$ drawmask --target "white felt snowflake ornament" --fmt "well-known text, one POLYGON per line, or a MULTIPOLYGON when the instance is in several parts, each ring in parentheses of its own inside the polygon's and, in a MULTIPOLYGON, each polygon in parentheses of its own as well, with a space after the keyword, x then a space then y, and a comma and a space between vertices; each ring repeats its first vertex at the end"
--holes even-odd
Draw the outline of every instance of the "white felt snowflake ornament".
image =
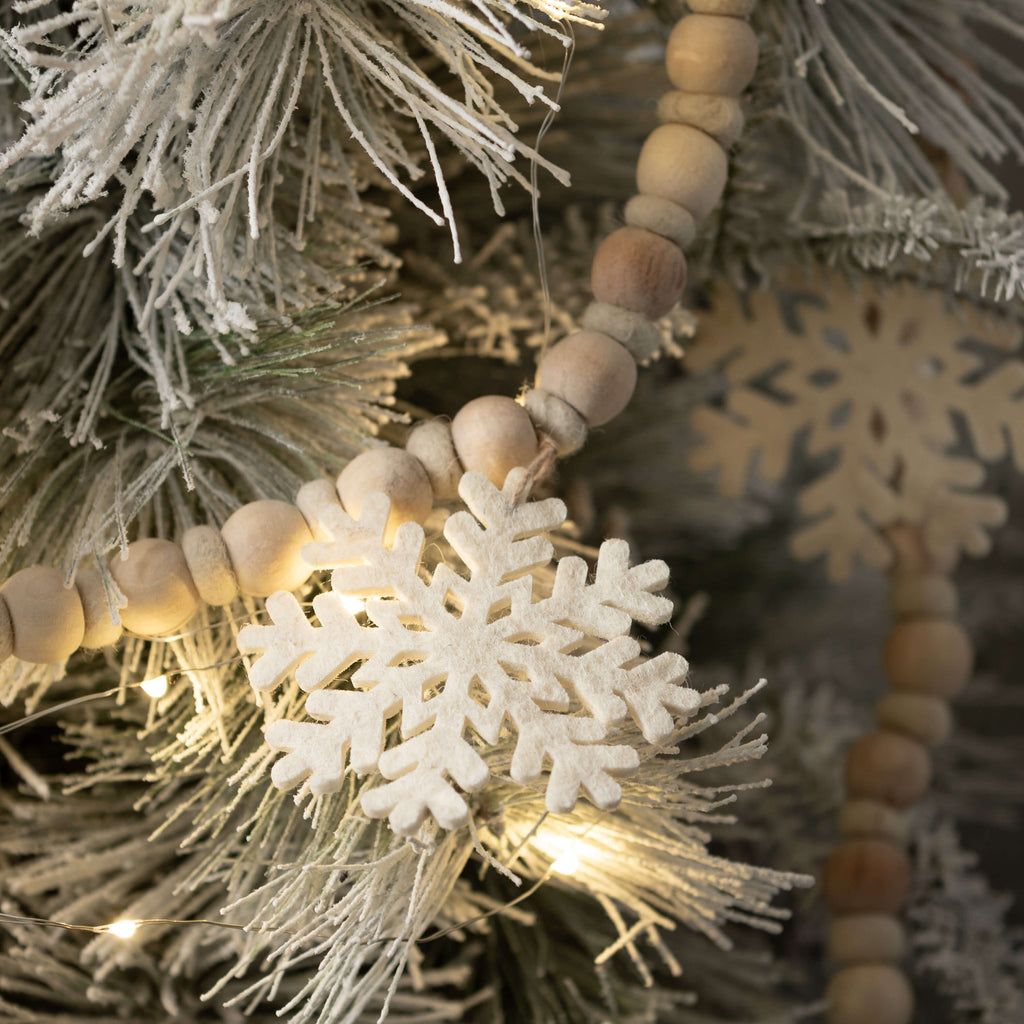
POLYGON ((500 492, 481 473, 465 473, 459 491, 469 510, 449 517, 443 534, 469 570, 465 577, 443 563, 429 573, 421 565, 425 532, 415 523, 402 524, 389 547, 384 541, 389 505, 383 494, 365 499, 358 522, 336 505, 321 508, 321 524, 333 539, 308 546, 303 553, 317 567, 332 569, 331 590, 314 597, 315 625, 291 593, 274 593, 266 603, 273 625, 248 625, 238 635, 242 653, 261 653, 250 669, 250 682, 258 691, 276 685, 291 673, 304 691, 310 722, 276 721, 265 732, 269 744, 288 753, 273 768, 273 783, 287 789, 307 780, 312 794, 340 789, 349 767, 359 775, 376 771, 385 781, 364 791, 361 804, 368 816, 389 818, 395 833, 413 836, 429 815, 448 830, 468 822, 465 794, 479 791, 488 781, 495 746, 511 729, 513 754, 506 770, 516 783, 532 785, 548 770, 546 804, 555 813, 571 811, 582 789, 597 806, 610 810, 622 799, 617 778, 638 768, 638 750, 614 740, 617 728, 630 714, 649 744, 664 744, 676 728, 675 716, 688 716, 700 707, 700 695, 683 684, 688 664, 671 652, 647 660, 630 632, 634 620, 651 626, 669 620, 671 601, 655 593, 667 584, 667 566, 655 560, 630 568, 627 543, 613 539, 601 547, 593 581, 581 557, 560 559, 549 594, 538 585, 536 571, 551 564, 554 546, 542 534, 563 524, 567 509, 557 498, 515 505, 519 474, 513 473, 500 492), (367 599, 364 613, 345 607, 349 595, 367 599))

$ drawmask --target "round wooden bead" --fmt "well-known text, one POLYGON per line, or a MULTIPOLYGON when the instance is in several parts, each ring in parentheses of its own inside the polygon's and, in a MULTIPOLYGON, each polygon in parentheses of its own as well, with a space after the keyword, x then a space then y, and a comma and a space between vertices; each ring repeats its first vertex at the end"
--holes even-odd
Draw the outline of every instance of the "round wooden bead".
POLYGON ((314 539, 318 541, 325 541, 331 539, 331 534, 324 527, 321 520, 325 510, 332 507, 341 510, 342 506, 337 493, 336 482, 321 478, 303 484, 296 495, 295 504, 305 520, 314 539))
POLYGON ((973 664, 973 651, 967 635, 959 625, 948 620, 935 618, 922 618, 903 621, 896 625, 887 637, 883 653, 883 661, 886 674, 895 689, 949 698, 960 692, 969 680, 973 664))
POLYGON ((946 576, 939 574, 897 574, 892 580, 889 597, 890 608, 893 614, 900 618, 955 618, 958 608, 958 600, 956 588, 946 576))
POLYGON ((192 616, 198 607, 199 597, 181 548, 171 541, 158 538, 148 538, 133 542, 128 546, 127 559, 116 553, 110 561, 110 571, 114 581, 127 600, 127 605, 119 610, 125 630, 144 636, 161 636, 175 631, 192 616))
POLYGON ((442 501, 452 500, 458 496, 459 483, 463 474, 463 469, 456 454, 452 438, 450 421, 439 418, 422 423, 411 431, 405 445, 406 451, 419 460, 427 474, 435 496, 442 501))
POLYGON ((239 595, 239 588, 227 548, 220 531, 210 525, 198 525, 186 531, 182 538, 181 547, 194 584, 202 601, 215 606, 227 605, 239 595))
POLYGON ((409 521, 421 523, 428 517, 433 505, 433 491, 426 471, 418 459, 403 449, 390 447, 380 447, 365 451, 350 461, 337 479, 337 493, 346 512, 353 518, 359 519, 364 499, 372 493, 383 493, 390 499, 391 505, 388 523, 389 532, 393 532, 401 523, 409 521))
POLYGON ((907 947, 905 930, 899 920, 892 916, 881 914, 856 914, 835 918, 831 923, 828 942, 828 951, 833 960, 841 964, 898 962, 906 955, 907 947))
POLYGON ((839 829, 842 837, 871 836, 883 838, 900 845, 905 843, 909 835, 909 827, 905 813, 880 801, 869 799, 853 799, 843 804, 839 817, 839 829))
POLYGON ((523 395, 523 404, 537 430, 548 437, 555 443, 558 456, 564 457, 580 449, 586 441, 588 427, 585 418, 564 400, 547 391, 539 389, 530 389, 523 395))
POLYGON ((660 354, 663 346, 661 334, 653 322, 643 315, 605 303, 590 302, 581 319, 582 329, 604 333, 626 348, 636 363, 643 365, 660 354))
POLYGON ((909 807, 923 796, 931 780, 931 760, 926 749, 914 740, 895 732, 879 731, 862 736, 849 750, 846 761, 845 782, 850 797, 880 800, 898 808, 909 807))
POLYGON ((659 235, 641 228, 626 226, 615 231, 601 242, 594 256, 591 272, 591 289, 596 300, 628 309, 653 319, 667 314, 679 301, 686 283, 686 260, 679 247, 659 235))
POLYGON ((741 17, 747 17, 753 10, 756 0, 689 0, 689 8, 695 13, 724 16, 741 17))
POLYGON ((259 500, 245 505, 235 511, 222 526, 221 531, 241 593, 263 598, 279 590, 295 590, 307 579, 312 570, 301 554, 302 548, 314 539, 300 511, 289 503, 276 500, 259 500))
POLYGON ((698 129, 682 124, 662 124, 650 134, 642 147, 637 164, 637 186, 640 193, 660 196, 685 208, 698 220, 705 218, 721 198, 727 180, 728 163, 725 151, 713 138, 698 129))
POLYGON ((876 715, 879 725, 892 732, 904 734, 927 746, 935 746, 947 740, 952 732, 953 720, 951 709, 945 700, 924 694, 908 693, 891 693, 880 699, 876 709, 876 715))
POLYGON ((665 64, 669 79, 676 88, 685 92, 730 96, 738 96, 750 83, 756 70, 758 58, 757 36, 746 22, 736 18, 702 14, 692 14, 681 19, 672 30, 666 45, 665 64))
POLYGON ((669 240, 681 249, 688 247, 692 242, 696 234, 696 223, 692 215, 682 207, 659 196, 647 195, 635 195, 627 203, 624 210, 624 219, 627 225, 652 232, 669 240))
POLYGON ((671 91, 666 93, 659 99, 657 111, 659 120, 665 123, 676 123, 692 126, 711 136, 724 147, 731 147, 741 136, 745 126, 745 117, 740 102, 733 97, 671 91))
POLYGON ((16 573, 6 581, 0 589, 10 619, 13 636, 13 655, 23 661, 40 664, 61 663, 80 646, 84 635, 84 616, 81 601, 75 588, 65 588, 63 574, 56 569, 40 566, 31 566, 16 573))
POLYGON ((628 351, 613 339, 601 333, 584 330, 570 335, 552 347, 541 360, 537 375, 537 387, 557 396, 574 408, 592 428, 605 424, 625 409, 634 391, 637 379, 636 364, 628 351))
POLYGON ((484 396, 471 401, 461 408, 453 419, 451 429, 455 450, 464 469, 483 472, 495 486, 502 486, 508 473, 514 468, 529 465, 537 455, 538 445, 535 429, 527 411, 508 396, 484 396))
POLYGON ((909 981, 901 971, 889 964, 861 964, 845 967, 834 976, 826 990, 825 997, 828 1004, 827 1024, 910 1024, 913 1015, 914 997, 909 981))
POLYGON ((5 661, 13 655, 14 643, 13 627, 9 611, 5 601, 0 594, 0 663, 5 661))
POLYGON ((82 604, 84 617, 84 633, 81 646, 88 649, 96 649, 114 644, 123 633, 123 626, 118 614, 111 609, 111 599, 99 569, 93 566, 89 566, 78 571, 75 578, 75 586, 82 604))
POLYGON ((847 838, 834 848, 824 864, 821 882, 824 899, 835 914, 874 913, 895 914, 903 904, 909 890, 911 874, 910 864, 905 854, 891 842, 875 838, 847 838))

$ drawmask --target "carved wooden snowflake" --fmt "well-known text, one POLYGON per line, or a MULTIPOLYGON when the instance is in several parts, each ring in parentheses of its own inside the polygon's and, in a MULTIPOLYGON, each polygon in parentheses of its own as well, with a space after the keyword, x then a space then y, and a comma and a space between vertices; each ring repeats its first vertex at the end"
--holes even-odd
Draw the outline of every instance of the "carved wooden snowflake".
POLYGON ((799 493, 798 505, 806 520, 793 537, 793 552, 800 558, 826 556, 831 577, 846 577, 856 556, 880 568, 888 567, 892 553, 880 533, 895 523, 921 524, 929 548, 939 557, 985 554, 991 545, 986 530, 1002 524, 1006 510, 1000 498, 979 492, 985 476, 983 463, 1012 455, 1024 471, 1024 368, 1018 333, 984 321, 966 305, 906 283, 875 291, 856 292, 838 275, 830 275, 818 294, 755 292, 741 297, 730 288, 719 288, 686 359, 693 370, 722 369, 729 388, 721 405, 698 407, 692 421, 703 441, 690 458, 695 469, 717 468, 720 490, 729 497, 741 494, 754 465, 765 480, 777 481, 785 474, 795 443, 804 442, 808 456, 826 458, 827 466, 799 493))
POLYGON ((656 594, 668 582, 667 566, 651 560, 630 569, 626 542, 613 540, 601 546, 593 581, 581 557, 560 559, 549 594, 537 584, 536 571, 550 564, 554 547, 542 534, 563 524, 567 509, 557 498, 514 506, 515 473, 500 492, 480 473, 466 473, 459 491, 470 511, 451 515, 443 532, 469 572, 462 576, 443 563, 429 573, 421 566, 424 530, 411 522, 400 526, 390 548, 383 542, 389 502, 381 494, 368 497, 356 522, 335 505, 322 507, 321 523, 333 539, 308 546, 304 553, 315 566, 332 569, 331 590, 313 598, 316 625, 291 593, 275 593, 266 602, 272 625, 247 625, 238 635, 242 653, 262 653, 249 670, 251 685, 262 691, 292 674, 308 696, 305 707, 313 722, 275 721, 266 730, 267 743, 288 753, 273 768, 274 784, 286 789, 307 780, 314 795, 340 789, 348 770, 379 773, 386 782, 363 792, 362 809, 372 817, 388 817, 396 833, 413 836, 429 814, 445 829, 461 828, 469 818, 464 794, 480 790, 488 780, 494 747, 509 729, 515 733, 508 773, 517 784, 532 784, 547 770, 546 807, 561 814, 573 809, 581 787, 599 808, 616 807, 622 794, 615 777, 635 771, 640 761, 635 748, 614 741, 617 726, 630 714, 650 744, 663 744, 675 729, 674 715, 688 716, 699 708, 699 694, 684 685, 686 659, 670 652, 647 660, 630 632, 633 620, 654 626, 670 618, 671 601, 656 594), (352 595, 366 599, 365 613, 345 606, 352 595))

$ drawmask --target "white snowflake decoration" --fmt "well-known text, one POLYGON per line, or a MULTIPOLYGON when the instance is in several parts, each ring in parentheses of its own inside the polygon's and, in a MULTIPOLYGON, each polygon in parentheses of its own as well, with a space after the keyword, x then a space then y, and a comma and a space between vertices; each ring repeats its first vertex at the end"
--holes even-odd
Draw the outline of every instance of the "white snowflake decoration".
POLYGON ((465 794, 481 790, 491 774, 481 748, 497 745, 507 727, 515 731, 514 752, 507 770, 515 783, 532 785, 549 769, 545 804, 554 813, 570 812, 582 788, 598 807, 611 810, 622 798, 617 778, 638 768, 638 751, 614 740, 617 727, 630 713, 649 744, 665 744, 676 727, 674 715, 689 716, 700 707, 700 694, 682 684, 689 666, 681 656, 669 652, 647 660, 629 633, 634 620, 652 626, 668 621, 672 602, 656 593, 667 584, 667 566, 654 560, 629 568, 627 543, 615 539, 602 545, 592 582, 583 558, 560 559, 549 596, 539 591, 535 573, 552 562, 553 546, 542 534, 564 523, 567 509, 557 498, 515 506, 511 500, 520 477, 513 472, 501 492, 479 472, 464 475, 459 491, 469 510, 450 516, 443 533, 469 570, 467 579, 442 563, 430 574, 420 567, 425 533, 416 523, 402 524, 389 548, 384 542, 389 505, 383 494, 367 497, 357 522, 336 505, 321 508, 321 524, 333 539, 307 546, 303 554, 317 567, 332 569, 331 590, 314 597, 315 626, 292 593, 278 592, 266 601, 272 625, 248 625, 238 634, 241 652, 263 654, 251 665, 250 682, 259 691, 275 686, 291 673, 308 696, 305 707, 314 722, 275 721, 266 730, 267 743, 288 753, 273 767, 273 783, 286 789, 307 781, 313 795, 340 789, 349 765, 358 775, 377 771, 386 782, 363 791, 362 808, 372 818, 388 817, 396 834, 413 836, 430 814, 442 828, 456 829, 469 821, 465 794), (345 596, 366 598, 365 613, 346 608, 345 596), (400 714, 400 728, 388 739, 389 725, 400 714))
POLYGON ((837 273, 825 278, 818 294, 757 291, 741 298, 731 287, 715 289, 712 313, 704 318, 686 361, 695 370, 721 369, 730 387, 722 407, 699 406, 691 420, 704 442, 690 457, 695 469, 717 469, 719 489, 728 497, 741 494, 753 465, 770 482, 783 478, 795 444, 803 438, 810 457, 829 456, 830 464, 799 492, 798 505, 806 520, 793 535, 793 551, 800 559, 826 556, 831 577, 846 577, 856 556, 882 569, 889 566, 892 551, 881 535, 887 527, 903 523, 921 526, 928 546, 937 556, 984 555, 990 546, 987 530, 1002 524, 1006 508, 999 497, 978 492, 986 476, 982 464, 1012 455, 1024 471, 1024 373, 1019 332, 982 319, 964 304, 905 282, 879 292, 855 292, 837 273), (791 302, 789 319, 782 301, 791 302))

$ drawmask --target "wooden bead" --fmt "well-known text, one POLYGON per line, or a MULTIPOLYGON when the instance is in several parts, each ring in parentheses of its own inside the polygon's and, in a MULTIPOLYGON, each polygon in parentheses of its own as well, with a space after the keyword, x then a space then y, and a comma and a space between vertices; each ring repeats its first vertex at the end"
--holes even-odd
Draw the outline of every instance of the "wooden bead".
POLYGON ((955 618, 958 608, 958 600, 956 588, 946 576, 938 574, 897 574, 892 580, 889 596, 890 609, 894 615, 900 618, 955 618))
POLYGON ((627 203, 624 210, 624 219, 627 225, 652 232, 669 240, 681 249, 687 248, 694 240, 696 233, 696 223, 692 215, 682 207, 659 196, 647 195, 635 195, 627 203))
POLYGON ((665 64, 669 79, 676 88, 684 92, 730 96, 738 96, 750 83, 756 70, 758 58, 757 36, 746 22, 736 18, 702 14, 692 14, 681 19, 672 30, 666 45, 665 64))
POLYGON ((743 18, 749 16, 755 5, 756 0, 689 0, 689 8, 695 13, 743 18))
POLYGON ((740 102, 733 97, 671 91, 666 93, 659 99, 657 111, 659 120, 664 123, 677 123, 691 126, 711 136, 727 149, 738 141, 745 127, 745 117, 740 102))
POLYGON ((611 337, 594 331, 580 331, 570 335, 552 347, 541 360, 537 375, 537 386, 565 401, 582 416, 591 428, 608 422, 625 409, 634 391, 637 379, 636 364, 628 351, 611 337))
POLYGON ((346 512, 353 518, 359 519, 364 499, 372 493, 384 493, 391 501, 388 525, 389 537, 403 523, 409 521, 421 523, 427 518, 433 506, 433 490, 425 469, 416 457, 401 448, 381 447, 365 451, 350 461, 337 479, 337 493, 346 512))
POLYGON ((529 465, 537 455, 538 445, 535 429, 527 411, 512 399, 505 396, 484 396, 469 402, 459 410, 452 422, 452 437, 457 455, 464 469, 483 472, 496 486, 502 486, 509 471, 517 467, 529 465))
POLYGON ((856 914, 835 918, 831 923, 828 942, 828 951, 832 959, 841 964, 898 962, 905 957, 907 950, 906 933, 900 921, 893 916, 881 914, 856 914))
POLYGON ((909 827, 906 816, 903 812, 889 805, 876 800, 866 799, 854 799, 846 802, 841 808, 839 818, 839 829, 842 837, 873 836, 885 839, 899 845, 905 844, 909 836, 909 827))
POLYGON ((934 746, 946 741, 952 732, 953 718, 948 703, 944 700, 924 694, 908 693, 893 693, 886 696, 877 704, 876 713, 878 724, 895 733, 902 733, 927 746, 934 746))
POLYGON ((84 612, 76 589, 65 587, 63 574, 56 569, 40 566, 31 566, 16 573, 6 581, 0 589, 10 619, 13 636, 13 655, 23 661, 40 664, 63 663, 80 645, 84 635, 84 612))
POLYGON ((835 847, 824 864, 821 883, 825 902, 835 914, 869 913, 895 914, 902 906, 909 890, 911 874, 910 864, 905 854, 894 844, 881 839, 867 837, 845 839, 835 847))
POLYGON ((4 599, 0 595, 0 663, 4 662, 13 655, 14 641, 13 627, 9 611, 4 599))
POLYGON ((111 608, 111 595, 98 568, 91 566, 79 570, 76 574, 75 585, 83 608, 84 620, 84 633, 81 646, 87 649, 96 649, 112 645, 120 638, 123 632, 123 626, 118 613, 111 608))
POLYGON ((727 180, 728 164, 725 152, 715 140, 700 130, 684 124, 662 124, 650 134, 642 147, 637 164, 637 186, 640 193, 660 196, 685 208, 698 220, 703 220, 720 200, 727 180))
POLYGON ((295 505, 302 515, 315 541, 325 541, 331 539, 331 534, 322 524, 322 516, 325 510, 332 507, 341 510, 342 506, 337 493, 336 482, 322 478, 304 483, 296 494, 295 505))
POLYGON ((586 440, 588 429, 586 419, 564 400, 547 391, 539 389, 530 389, 523 395, 523 403, 537 431, 550 438, 556 445, 558 457, 564 457, 580 449, 586 440))
POLYGON ((667 314, 679 301, 686 283, 686 260, 679 247, 659 235, 641 228, 626 226, 615 231, 601 242, 594 256, 591 272, 591 289, 597 301, 631 310, 653 319, 667 314))
POLYGON ((886 674, 895 689, 951 698, 962 690, 970 678, 973 664, 973 651, 968 637, 958 624, 944 619, 922 618, 906 620, 896 625, 887 638, 883 654, 883 661, 886 674))
POLYGON ((926 749, 914 740, 895 732, 879 731, 862 736, 849 750, 846 761, 845 784, 850 797, 880 800, 898 808, 907 808, 920 799, 926 791, 931 779, 931 760, 926 749))
POLYGON ((228 551, 220 531, 209 525, 198 525, 187 530, 182 538, 181 547, 193 582, 202 601, 215 606, 227 605, 239 595, 239 588, 228 551))
POLYGON ((438 418, 422 423, 411 431, 405 445, 406 451, 419 460, 427 475, 436 498, 443 501, 452 500, 458 496, 458 486, 464 471, 456 454, 452 439, 451 426, 448 420, 438 418))
POLYGON ((259 500, 245 505, 235 511, 222 526, 221 531, 240 590, 244 594, 264 598, 275 592, 295 590, 307 579, 312 570, 301 554, 302 548, 314 539, 300 511, 290 503, 274 500, 259 500))
POLYGON ((827 1024, 910 1024, 913 1015, 914 997, 909 981, 899 969, 887 964, 864 964, 845 967, 834 976, 826 990, 825 997, 828 1004, 827 1024))
POLYGON ((581 319, 582 329, 606 334, 627 349, 636 363, 643 365, 660 354, 663 346, 661 334, 653 322, 643 315, 605 303, 590 302, 581 319))
POLYGON ((958 558, 958 549, 954 547, 942 550, 937 550, 929 545, 921 527, 905 523, 898 523, 885 528, 884 535, 893 553, 893 570, 895 574, 915 576, 930 574, 950 575, 955 568, 958 558))
POLYGON ((158 538, 149 538, 130 543, 126 559, 115 553, 110 562, 110 571, 114 581, 128 602, 120 611, 121 621, 126 630, 143 636, 160 636, 174 632, 193 615, 199 605, 199 596, 190 574, 181 548, 171 541, 158 538))

